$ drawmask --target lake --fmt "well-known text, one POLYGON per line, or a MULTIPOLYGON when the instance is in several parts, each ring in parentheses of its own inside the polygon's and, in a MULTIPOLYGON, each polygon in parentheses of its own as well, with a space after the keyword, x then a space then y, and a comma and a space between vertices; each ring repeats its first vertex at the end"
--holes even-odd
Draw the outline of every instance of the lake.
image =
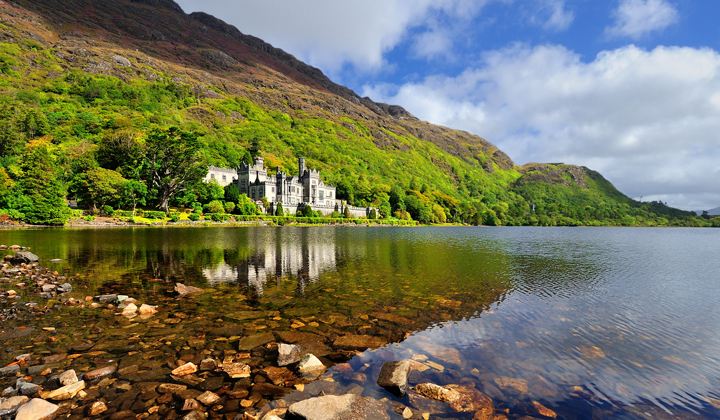
MULTIPOLYGON (((31 334, 0 335, 4 365, 23 352, 33 354, 33 365, 82 372, 109 365, 118 367, 110 383, 93 384, 91 397, 107 399, 110 413, 127 410, 140 414, 157 405, 150 417, 160 418, 183 414, 180 403, 128 387, 141 383, 173 382, 168 373, 182 361, 241 360, 254 370, 249 379, 234 379, 213 370, 196 374, 203 382, 188 387, 217 392, 222 402, 206 408, 211 417, 223 418, 239 412, 263 412, 318 395, 354 393, 410 407, 416 417, 471 419, 473 415, 410 397, 397 398, 375 384, 384 361, 413 359, 410 383, 458 384, 479 390, 492 399, 497 413, 511 419, 529 415, 543 417, 527 406, 534 400, 564 419, 639 418, 720 418, 720 239, 719 230, 643 228, 527 228, 449 227, 412 228, 312 227, 209 227, 201 228, 70 229, 0 230, 0 244, 28 246, 40 257, 40 265, 72 279, 73 292, 46 300, 26 290, 19 301, 51 307, 44 313, 10 314, 13 300, 0 301, 6 317, 1 326, 8 332, 21 326, 34 328, 31 334), (286 368, 279 380, 267 368, 275 364, 278 342, 298 344, 330 368, 318 378, 307 378, 286 368), (90 308, 84 297, 118 293, 158 307, 160 313, 151 317, 123 318, 115 307, 90 308), (172 288, 178 282, 202 288, 202 293, 178 300, 172 288), (70 295, 79 301, 74 305, 62 305, 70 295)), ((73 415, 83 411, 80 403, 65 411, 73 415)), ((2 389, 14 383, 8 378, 1 379, 2 389)), ((33 381, 52 387, 45 377, 33 381)))

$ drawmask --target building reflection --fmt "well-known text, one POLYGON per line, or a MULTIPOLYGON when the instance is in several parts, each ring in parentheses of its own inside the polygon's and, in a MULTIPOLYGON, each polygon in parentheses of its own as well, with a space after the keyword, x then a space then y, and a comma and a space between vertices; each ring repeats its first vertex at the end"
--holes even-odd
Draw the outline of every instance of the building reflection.
POLYGON ((257 237, 250 245, 249 255, 235 264, 229 264, 225 261, 212 267, 205 267, 202 272, 211 286, 226 283, 234 283, 252 288, 259 294, 263 294, 265 286, 268 281, 274 281, 279 285, 282 278, 297 278, 299 294, 303 294, 306 285, 316 282, 323 272, 335 270, 337 262, 335 242, 329 238, 285 238, 281 235, 272 235, 276 238, 257 237))

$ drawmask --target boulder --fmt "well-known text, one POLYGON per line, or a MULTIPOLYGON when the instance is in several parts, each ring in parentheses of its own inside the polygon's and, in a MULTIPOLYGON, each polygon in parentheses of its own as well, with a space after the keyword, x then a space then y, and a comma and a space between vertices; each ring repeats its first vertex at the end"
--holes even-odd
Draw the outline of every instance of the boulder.
POLYGON ((1 368, 0 369, 0 377, 5 377, 14 376, 18 373, 20 372, 20 368, 19 364, 15 364, 13 365, 8 366, 1 368))
POLYGON ((59 383, 63 386, 70 385, 78 382, 78 379, 76 373, 74 369, 71 369, 64 372, 60 375, 58 379, 59 383))
POLYGON ((42 387, 39 385, 33 383, 27 382, 21 385, 18 390, 19 394, 25 396, 31 396, 36 394, 41 391, 42 391, 42 387))
POLYGON ((39 257, 31 252, 27 251, 22 251, 15 254, 10 261, 14 264, 20 264, 24 263, 27 264, 37 262, 39 261, 39 257))
POLYGON ((289 418, 297 418, 305 420, 389 420, 390 417, 387 411, 387 407, 384 403, 369 397, 363 397, 351 394, 341 396, 329 395, 312 398, 292 404, 288 410, 289 418))
POLYGON ((35 398, 18 408, 15 420, 51 420, 56 417, 60 408, 56 405, 39 398, 35 398))
POLYGON ((16 412, 22 405, 26 404, 30 399, 26 396, 14 396, 5 400, 0 403, 0 417, 9 416, 16 412))
POLYGON ((410 363, 407 359, 402 361, 398 361, 388 362, 383 365, 377 383, 379 386, 384 388, 396 396, 401 398, 405 396, 407 389, 408 377, 410 370, 410 363))
POLYGON ((311 354, 307 354, 302 358, 298 364, 297 369, 299 373, 305 374, 318 375, 322 373, 326 368, 322 362, 318 358, 311 354))
POLYGON ((278 347, 278 360, 277 362, 279 366, 285 366, 296 362, 300 359, 301 347, 296 345, 281 343, 278 347))
POLYGON ((174 290, 181 297, 191 294, 202 292, 202 291, 203 290, 193 286, 187 286, 181 283, 176 283, 174 290))

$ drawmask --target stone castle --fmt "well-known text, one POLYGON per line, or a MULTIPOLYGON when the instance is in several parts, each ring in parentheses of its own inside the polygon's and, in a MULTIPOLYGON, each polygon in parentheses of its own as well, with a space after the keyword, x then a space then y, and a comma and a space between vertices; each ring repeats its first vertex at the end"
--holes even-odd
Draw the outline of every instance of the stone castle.
MULTIPOLYGON (((319 171, 307 168, 304 157, 298 159, 299 173, 295 176, 286 174, 277 166, 275 175, 269 175, 262 157, 256 157, 252 166, 244 163, 235 169, 221 168, 210 166, 204 181, 209 182, 214 179, 219 185, 224 187, 232 183, 237 183, 240 194, 244 194, 257 202, 261 206, 260 201, 265 198, 273 210, 280 202, 285 210, 294 213, 301 210, 307 205, 324 215, 328 215, 335 211, 342 212, 345 206, 342 200, 338 200, 335 186, 327 185, 321 180, 319 171)), ((354 217, 367 217, 372 209, 359 207, 347 206, 354 217)))

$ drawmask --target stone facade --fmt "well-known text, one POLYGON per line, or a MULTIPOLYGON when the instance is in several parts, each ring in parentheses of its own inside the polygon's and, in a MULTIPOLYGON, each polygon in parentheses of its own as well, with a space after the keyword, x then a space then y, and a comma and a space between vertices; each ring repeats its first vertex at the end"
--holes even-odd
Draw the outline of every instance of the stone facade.
MULTIPOLYGON (((296 176, 287 174, 278 167, 275 175, 270 175, 265 167, 263 158, 256 156, 253 165, 241 164, 237 169, 218 168, 211 166, 204 180, 208 182, 213 178, 223 187, 235 181, 238 187, 240 194, 244 194, 259 203, 262 198, 266 198, 273 210, 280 202, 287 213, 293 214, 302 210, 306 205, 310 205, 313 210, 328 215, 335 211, 343 213, 345 206, 342 201, 337 199, 336 186, 327 185, 321 180, 319 171, 307 168, 304 158, 299 158, 299 172, 296 176)), ((372 208, 347 206, 353 217, 368 217, 372 208)))
POLYGON ((210 166, 206 175, 203 179, 205 182, 209 182, 213 180, 217 181, 220 186, 224 187, 232 183, 237 181, 238 175, 237 171, 232 169, 225 168, 221 168, 210 166))

